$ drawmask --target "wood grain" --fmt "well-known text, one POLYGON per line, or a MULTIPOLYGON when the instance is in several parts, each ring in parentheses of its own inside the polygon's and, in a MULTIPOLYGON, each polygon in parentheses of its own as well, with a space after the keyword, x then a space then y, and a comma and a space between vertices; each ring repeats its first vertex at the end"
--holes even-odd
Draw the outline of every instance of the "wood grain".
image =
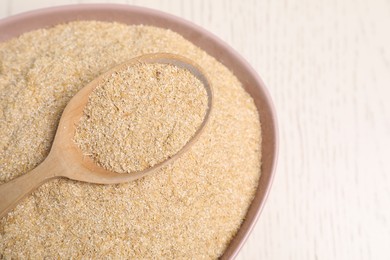
MULTIPOLYGON (((127 1, 103 1, 134 4, 166 11, 192 21, 221 37, 246 58, 259 73, 267 84, 275 102, 279 118, 281 145, 277 175, 266 207, 254 231, 237 259, 390 259, 390 169, 389 165, 390 127, 390 2, 385 0, 343 0, 316 0, 234 1, 185 1, 173 0, 152 1, 131 0, 127 1)), ((53 1, 45 0, 2 0, 0 4, 0 17, 47 6, 71 3, 86 3, 90 1, 62 0, 53 1)))

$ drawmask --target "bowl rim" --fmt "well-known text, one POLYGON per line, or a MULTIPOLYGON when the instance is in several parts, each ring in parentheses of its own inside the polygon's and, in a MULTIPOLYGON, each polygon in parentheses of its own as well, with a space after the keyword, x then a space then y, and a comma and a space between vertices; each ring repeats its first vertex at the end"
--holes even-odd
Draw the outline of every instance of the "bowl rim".
MULTIPOLYGON (((0 42, 16 37, 23 33, 36 29, 50 27, 56 24, 79 20, 92 20, 126 22, 130 14, 147 15, 157 19, 145 24, 162 28, 171 29, 205 51, 227 67, 241 82, 246 90, 255 101, 260 117, 262 136, 266 133, 268 138, 262 138, 261 174, 255 196, 252 201, 241 225, 222 255, 221 259, 234 259, 248 238, 258 220, 270 191, 275 173, 278 157, 279 143, 277 118, 274 104, 265 84, 254 69, 242 56, 226 43, 214 34, 186 19, 157 10, 149 8, 124 4, 71 4, 42 8, 20 13, 0 19, 0 42), (256 84, 257 92, 247 88, 249 84, 256 84), (160 21, 166 21, 171 26, 160 26, 160 21), (189 39, 194 36, 199 37, 196 41, 189 39), (52 19, 49 24, 43 17, 52 19), (74 19, 63 19, 65 15, 74 19), (97 13, 104 14, 99 18, 97 13), (236 74, 245 75, 245 77, 240 77, 236 74)), ((142 24, 140 23, 130 23, 126 24, 142 24)))

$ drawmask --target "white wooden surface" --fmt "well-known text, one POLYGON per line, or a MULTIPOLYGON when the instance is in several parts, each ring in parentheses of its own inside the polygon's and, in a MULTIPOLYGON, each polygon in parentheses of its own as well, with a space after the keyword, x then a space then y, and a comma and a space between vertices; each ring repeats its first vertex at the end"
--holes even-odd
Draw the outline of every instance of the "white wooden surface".
MULTIPOLYGON (((267 84, 274 99, 279 118, 281 146, 277 175, 267 205, 252 235, 240 253, 237 259, 390 259, 390 46, 390 2, 385 0, 303 0, 191 1, 169 0, 160 1, 144 0, 104 1, 114 3, 126 3, 159 9, 188 19, 218 35, 242 54, 255 68, 267 84)), ((88 0, 0 0, 0 18, 32 9, 63 4, 92 2, 88 0)))

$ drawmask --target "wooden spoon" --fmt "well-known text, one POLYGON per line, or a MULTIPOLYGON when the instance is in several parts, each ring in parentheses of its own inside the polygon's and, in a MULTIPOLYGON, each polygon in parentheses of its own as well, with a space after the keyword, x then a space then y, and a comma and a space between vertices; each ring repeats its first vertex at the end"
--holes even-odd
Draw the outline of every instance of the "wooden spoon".
POLYGON ((66 107, 61 117, 55 137, 49 154, 45 160, 33 170, 15 179, 0 186, 0 218, 4 216, 12 209, 16 206, 19 201, 38 187, 47 181, 56 178, 64 177, 74 180, 100 184, 116 184, 136 180, 154 172, 176 159, 187 150, 197 140, 208 121, 212 106, 213 95, 210 83, 201 69, 190 60, 177 55, 162 53, 156 53, 138 57, 113 68, 101 75, 79 91, 70 101, 66 107), (208 107, 203 121, 191 139, 182 148, 178 153, 150 168, 141 171, 130 173, 118 173, 109 171, 96 164, 90 157, 83 155, 79 147, 75 144, 74 139, 77 124, 83 114, 83 110, 88 101, 88 96, 105 77, 109 76, 113 73, 140 62, 145 63, 153 63, 170 64, 188 70, 202 82, 207 92, 208 98, 208 107))

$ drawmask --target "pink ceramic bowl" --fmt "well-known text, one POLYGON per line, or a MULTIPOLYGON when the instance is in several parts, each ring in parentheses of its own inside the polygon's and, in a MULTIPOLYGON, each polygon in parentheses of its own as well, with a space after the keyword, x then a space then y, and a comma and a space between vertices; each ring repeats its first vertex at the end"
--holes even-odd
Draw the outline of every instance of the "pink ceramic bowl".
POLYGON ((253 69, 241 56, 225 43, 215 36, 202 28, 180 18, 162 12, 149 9, 124 5, 104 4, 92 4, 90 5, 74 5, 43 9, 13 16, 0 21, 0 42, 4 41, 28 31, 45 27, 50 27, 57 24, 75 20, 90 20, 115 21, 130 24, 143 24, 166 28, 177 32, 204 50, 226 66, 234 73, 243 84, 246 90, 253 98, 259 112, 262 129, 262 172, 255 197, 248 211, 245 219, 240 229, 224 253, 222 259, 231 259, 235 257, 253 228, 265 203, 266 198, 270 189, 276 165, 278 146, 277 125, 275 111, 270 97, 263 82, 253 69))

